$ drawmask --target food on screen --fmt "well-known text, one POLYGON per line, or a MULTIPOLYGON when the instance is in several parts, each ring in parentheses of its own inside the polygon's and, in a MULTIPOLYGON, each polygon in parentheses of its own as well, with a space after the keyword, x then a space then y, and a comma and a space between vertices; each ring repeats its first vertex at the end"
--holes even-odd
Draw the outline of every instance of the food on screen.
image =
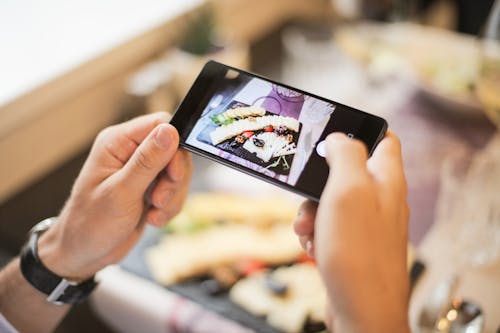
POLYGON ((257 106, 240 106, 234 107, 220 114, 212 116, 211 119, 216 125, 227 125, 231 123, 235 120, 253 116, 261 116, 265 115, 266 111, 264 108, 257 106))
POLYGON ((296 145, 291 134, 280 135, 275 132, 263 132, 255 135, 244 143, 242 147, 250 152, 256 154, 258 158, 268 163, 271 158, 294 154, 296 151, 296 145))
POLYGON ((295 118, 276 114, 260 106, 251 106, 233 99, 222 112, 210 116, 210 122, 202 132, 197 137, 199 141, 207 143, 214 147, 250 161, 262 167, 273 171, 279 174, 285 175, 289 173, 294 156, 297 151, 297 144, 302 124, 295 118))
POLYGON ((299 128, 300 124, 298 120, 294 118, 275 115, 264 115, 266 116, 250 117, 233 122, 227 125, 220 126, 210 133, 210 136, 214 145, 216 145, 226 140, 234 137, 245 132, 264 130, 268 130, 270 125, 274 131, 274 128, 278 129, 284 127, 290 131, 299 132, 299 128))

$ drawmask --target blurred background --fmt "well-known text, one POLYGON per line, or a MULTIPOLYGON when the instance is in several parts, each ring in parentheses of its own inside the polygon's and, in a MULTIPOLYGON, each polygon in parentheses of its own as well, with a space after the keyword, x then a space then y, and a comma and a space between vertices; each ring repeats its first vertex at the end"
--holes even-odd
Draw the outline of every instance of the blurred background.
MULTIPOLYGON (((0 221, 0 266, 17 254, 30 227, 47 216, 57 216, 99 130, 107 126, 146 113, 162 110, 173 112, 207 59, 214 59, 386 118, 391 129, 401 137, 411 206, 409 271, 414 287, 411 303, 412 327, 417 331, 454 332, 458 324, 449 311, 477 332, 496 332, 500 327, 500 140, 500 1, 432 0, 161 0, 60 1, 3 0, 0 4, 0 221)), ((224 283, 217 263, 207 262, 204 270, 166 282, 151 275, 152 266, 165 265, 163 253, 175 250, 160 245, 198 226, 200 212, 205 212, 203 227, 223 221, 255 227, 249 220, 265 221, 267 227, 293 220, 294 208, 299 199, 196 157, 192 201, 170 230, 148 230, 142 242, 119 268, 115 267, 103 274, 101 286, 92 301, 75 307, 57 332, 135 332, 139 331, 188 332, 239 332, 322 331, 322 315, 314 312, 322 297, 303 308, 296 327, 286 327, 287 307, 278 314, 246 304, 244 278, 253 281, 251 272, 239 271, 238 282, 224 283), (227 207, 227 192, 239 195, 233 204, 245 211, 245 203, 258 206, 266 214, 223 212, 218 215, 206 209, 207 202, 216 207, 227 207), (270 209, 258 197, 264 195, 283 198, 270 209), (188 303, 177 317, 166 313, 183 301, 188 303), (252 195, 249 199, 236 184, 243 180, 252 195), (196 313, 204 314, 198 325, 193 324, 196 313), (135 291, 125 298, 127 288, 135 291)), ((235 259, 241 265, 261 268, 280 287, 294 288, 293 277, 279 278, 279 267, 301 268, 307 260, 295 249, 278 263, 261 258, 248 262, 235 259)), ((298 302, 304 304, 317 297, 318 290, 306 290, 298 302)), ((283 297, 274 288, 274 297, 283 297)), ((317 283, 312 272, 311 285, 317 283)))

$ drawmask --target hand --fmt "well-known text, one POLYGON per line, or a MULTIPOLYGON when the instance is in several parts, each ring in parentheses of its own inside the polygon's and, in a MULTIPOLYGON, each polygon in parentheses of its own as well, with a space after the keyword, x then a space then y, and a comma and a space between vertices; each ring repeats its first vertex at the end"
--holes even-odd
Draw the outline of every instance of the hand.
POLYGON ((310 255, 315 257, 327 290, 330 310, 327 314, 328 325, 336 332, 409 332, 408 323, 408 314, 409 280, 406 266, 407 232, 409 213, 406 197, 406 183, 402 165, 400 142, 396 136, 389 132, 376 149, 372 157, 368 160, 366 147, 361 142, 351 139, 340 133, 331 134, 327 139, 327 161, 330 167, 330 175, 320 201, 319 206, 309 200, 301 206, 294 228, 302 245, 310 255))
POLYGON ((146 223, 161 226, 178 213, 187 195, 192 166, 190 153, 178 150, 178 134, 174 127, 166 123, 169 116, 165 113, 156 113, 136 118, 121 124, 109 127, 100 132, 96 139, 89 155, 74 185, 72 192, 59 217, 58 222, 41 237, 39 243, 39 254, 42 261, 51 270, 58 275, 75 280, 83 280, 90 277, 108 264, 115 263, 125 256, 141 235, 146 223))

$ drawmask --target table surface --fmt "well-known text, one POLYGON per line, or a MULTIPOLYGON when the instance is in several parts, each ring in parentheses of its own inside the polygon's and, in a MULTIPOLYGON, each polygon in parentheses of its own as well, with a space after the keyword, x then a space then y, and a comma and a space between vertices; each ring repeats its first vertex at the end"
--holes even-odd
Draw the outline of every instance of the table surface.
MULTIPOLYGON (((484 146, 494 132, 494 128, 481 114, 468 116, 458 115, 448 110, 440 110, 430 101, 417 92, 416 88, 394 78, 378 84, 370 83, 359 66, 337 53, 335 58, 329 60, 329 65, 317 64, 322 68, 313 75, 322 75, 322 79, 311 80, 311 70, 306 74, 284 75, 283 79, 289 84, 300 88, 382 116, 388 120, 390 128, 400 136, 403 148, 403 156, 408 183, 411 214, 410 229, 410 241, 418 247, 418 254, 428 268, 415 289, 411 303, 411 317, 413 322, 422 304, 435 284, 449 275, 453 265, 444 254, 446 230, 442 230, 440 225, 433 228, 435 204, 438 196, 441 167, 446 157, 451 153, 467 150, 478 150, 484 146)), ((459 292, 463 295, 479 299, 488 319, 486 333, 493 332, 500 324, 499 320, 500 286, 500 264, 495 264, 491 270, 472 272, 464 276, 463 283, 459 292)), ((98 291, 93 298, 99 314, 110 321, 120 313, 123 319, 125 313, 133 317, 133 313, 115 308, 111 310, 103 308, 106 298, 121 297, 121 305, 140 301, 140 299, 123 295, 110 295, 106 290, 98 291)), ((201 177, 197 180, 195 175, 194 190, 206 188, 201 177)), ((127 333, 127 326, 118 324, 120 329, 127 333)), ((235 333, 244 328, 232 326, 235 333)), ((163 312, 162 322, 167 321, 167 315, 163 312)), ((295 66, 285 63, 284 67, 293 68, 295 66)), ((112 279, 117 279, 118 275, 114 274, 112 279)), ((170 294, 164 297, 177 297, 170 294)), ((206 166, 202 166, 200 170, 204 170, 206 166)), ((226 178, 231 182, 231 177, 226 178)))
POLYGON ((423 306, 436 286, 457 273, 459 277, 458 285, 454 295, 479 305, 485 313, 485 322, 484 333, 496 333, 500 326, 500 260, 483 267, 471 267, 459 269, 460 265, 452 252, 454 239, 449 235, 454 223, 441 222, 433 226, 431 230, 419 248, 419 256, 426 264, 426 270, 415 290, 411 300, 410 319, 414 328, 423 306))

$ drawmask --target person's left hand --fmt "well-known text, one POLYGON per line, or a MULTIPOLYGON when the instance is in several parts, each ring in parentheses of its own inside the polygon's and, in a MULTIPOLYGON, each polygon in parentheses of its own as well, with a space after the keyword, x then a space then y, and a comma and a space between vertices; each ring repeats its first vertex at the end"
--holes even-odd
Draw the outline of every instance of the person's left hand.
POLYGON ((146 223, 161 226, 178 213, 187 195, 192 167, 190 154, 178 149, 179 138, 176 129, 167 123, 168 117, 167 113, 157 113, 136 118, 121 124, 109 127, 100 132, 96 139, 89 155, 74 185, 72 192, 59 217, 57 223, 41 236, 39 243, 39 255, 43 263, 53 272, 68 279, 83 280, 90 277, 108 264, 115 263, 125 256, 141 235, 146 223))
POLYGON ((309 255, 315 258, 327 291, 329 306, 327 310, 326 323, 334 332, 409 332, 408 321, 408 304, 409 282, 406 269, 407 231, 409 215, 407 200, 407 192, 399 139, 389 130, 385 137, 379 144, 370 159, 365 145, 340 133, 330 134, 326 140, 326 158, 330 168, 330 173, 319 203, 307 201, 302 205, 294 225, 295 231, 302 245, 309 255))

